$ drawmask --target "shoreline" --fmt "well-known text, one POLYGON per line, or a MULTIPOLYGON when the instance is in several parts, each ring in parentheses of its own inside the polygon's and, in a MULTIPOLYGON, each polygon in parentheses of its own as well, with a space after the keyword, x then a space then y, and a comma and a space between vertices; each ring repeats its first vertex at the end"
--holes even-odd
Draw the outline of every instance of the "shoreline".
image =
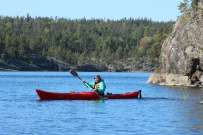
MULTIPOLYGON (((35 71, 27 70, 22 71, 20 70, 0 70, 0 72, 69 72, 69 70, 65 71, 56 71, 44 70, 40 70, 36 71, 35 69, 35 71)), ((116 72, 102 71, 85 71, 77 70, 77 72, 101 72, 116 73, 153 73, 153 70, 152 72, 144 71, 126 71, 128 72, 123 71, 119 72, 120 71, 116 72)))

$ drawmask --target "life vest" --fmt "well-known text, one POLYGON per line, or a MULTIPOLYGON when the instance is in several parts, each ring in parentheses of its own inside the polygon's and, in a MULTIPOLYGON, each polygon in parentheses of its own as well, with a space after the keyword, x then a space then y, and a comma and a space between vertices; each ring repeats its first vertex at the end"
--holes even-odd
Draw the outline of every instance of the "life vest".
POLYGON ((94 89, 99 89, 100 88, 99 84, 100 82, 96 83, 94 83, 93 88, 94 89))
MULTIPOLYGON (((99 82, 97 83, 93 83, 95 84, 91 87, 94 89, 99 89, 100 87, 99 83, 101 83, 99 82)), ((104 93, 99 93, 101 92, 97 91, 100 96, 104 96, 104 93)))

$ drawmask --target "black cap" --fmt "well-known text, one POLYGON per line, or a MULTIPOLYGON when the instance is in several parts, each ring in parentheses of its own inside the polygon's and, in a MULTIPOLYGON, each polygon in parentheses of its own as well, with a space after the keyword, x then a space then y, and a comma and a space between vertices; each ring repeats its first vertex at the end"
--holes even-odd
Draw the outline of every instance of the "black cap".
POLYGON ((94 78, 101 79, 100 75, 97 75, 93 78, 96 79, 94 78))

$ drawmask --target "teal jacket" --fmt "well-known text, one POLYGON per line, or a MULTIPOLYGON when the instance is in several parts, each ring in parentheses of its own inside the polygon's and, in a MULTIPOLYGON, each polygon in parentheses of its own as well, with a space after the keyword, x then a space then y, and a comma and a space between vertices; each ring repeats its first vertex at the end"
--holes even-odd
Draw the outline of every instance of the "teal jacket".
MULTIPOLYGON (((91 88, 96 89, 97 89, 100 94, 103 94, 105 90, 106 86, 103 79, 102 78, 101 82, 100 82, 95 85, 95 82, 88 83, 86 82, 91 88)), ((86 87, 87 87, 87 86, 86 85, 86 87)))

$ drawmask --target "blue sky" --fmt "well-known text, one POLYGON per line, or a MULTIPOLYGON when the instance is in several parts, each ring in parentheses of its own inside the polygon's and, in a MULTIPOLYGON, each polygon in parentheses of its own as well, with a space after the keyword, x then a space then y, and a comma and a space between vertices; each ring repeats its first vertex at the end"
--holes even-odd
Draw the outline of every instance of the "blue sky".
POLYGON ((26 16, 27 12, 31 17, 41 16, 42 17, 51 17, 55 18, 55 16, 66 18, 75 19, 79 19, 83 18, 90 19, 94 18, 97 19, 109 19, 118 20, 126 17, 127 19, 131 17, 135 19, 140 18, 150 18, 154 21, 168 21, 172 20, 176 22, 177 16, 181 15, 177 7, 182 0, 0 0, 0 15, 16 17, 17 16, 26 16))

